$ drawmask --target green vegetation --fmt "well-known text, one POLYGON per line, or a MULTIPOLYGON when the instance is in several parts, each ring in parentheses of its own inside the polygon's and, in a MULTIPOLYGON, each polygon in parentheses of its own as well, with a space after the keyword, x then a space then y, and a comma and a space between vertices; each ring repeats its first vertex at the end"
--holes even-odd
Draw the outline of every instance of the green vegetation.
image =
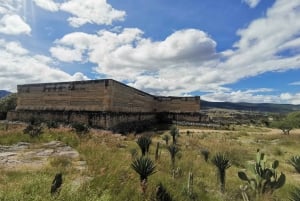
POLYGON ((294 156, 290 159, 289 163, 290 161, 291 164, 299 174, 300 172, 300 156, 294 156))
POLYGON ((176 144, 176 139, 179 134, 179 131, 177 127, 173 125, 170 130, 170 133, 172 137, 173 143, 174 144, 176 144))
POLYGON ((267 163, 266 162, 267 160, 265 154, 260 152, 260 150, 257 150, 256 163, 255 161, 254 168, 253 166, 255 176, 254 178, 250 178, 243 172, 238 172, 238 175, 241 180, 247 181, 250 186, 255 192, 256 199, 262 197, 262 195, 267 194, 272 194, 275 190, 280 188, 284 185, 286 180, 286 176, 282 173, 281 172, 279 177, 276 169, 277 169, 279 165, 279 161, 275 160, 270 167, 267 167, 267 163))
POLYGON ((0 112, 7 112, 11 110, 14 110, 16 106, 17 102, 17 94, 13 93, 14 94, 10 94, 2 98, 0 98, 0 112))
POLYGON ((289 200, 292 201, 299 201, 300 199, 300 188, 295 188, 290 194, 289 200))
POLYGON ((206 149, 202 149, 204 150, 201 150, 201 154, 203 155, 205 161, 208 162, 210 152, 206 149))
POLYGON ((150 145, 152 142, 150 138, 151 137, 144 136, 142 136, 138 138, 137 143, 139 146, 141 150, 142 156, 146 156, 144 155, 148 154, 150 145))
POLYGON ((225 193, 225 185, 226 169, 230 168, 231 166, 230 161, 225 155, 221 153, 217 153, 212 159, 212 163, 217 167, 218 173, 220 184, 220 188, 221 192, 225 193))
POLYGON ((179 151, 179 148, 175 145, 173 144, 167 147, 167 148, 170 154, 173 171, 175 168, 175 158, 179 151))
MULTIPOLYGON (((54 175, 61 171, 63 178, 63 183, 59 194, 54 200, 91 201, 103 200, 108 201, 122 200, 126 201, 157 200, 190 201, 194 200, 217 201, 243 201, 242 191, 250 201, 266 201, 270 200, 283 201, 287 200, 296 201, 299 197, 299 189, 295 190, 299 185, 299 176, 289 162, 293 156, 299 156, 300 150, 300 129, 293 129, 293 135, 282 135, 279 129, 257 128, 242 126, 236 126, 234 131, 216 130, 193 128, 178 127, 180 133, 187 133, 188 129, 193 135, 182 135, 176 139, 176 147, 181 150, 176 154, 176 170, 181 172, 174 178, 170 172, 170 153, 161 136, 169 135, 170 130, 161 130, 157 132, 148 132, 143 134, 151 137, 152 143, 146 156, 141 158, 140 149, 137 143, 138 138, 133 133, 125 136, 114 135, 106 131, 91 129, 87 137, 80 137, 75 131, 67 127, 61 127, 49 129, 45 126, 41 135, 33 138, 22 133, 26 125, 20 124, 9 124, 8 129, 0 129, 0 145, 13 145, 19 142, 30 142, 32 146, 39 147, 40 143, 49 142, 55 140, 61 141, 77 150, 80 154, 80 160, 85 161, 88 168, 84 170, 78 170, 70 159, 65 157, 54 157, 50 159, 45 167, 29 170, 24 167, 19 169, 7 168, 0 164, 0 200, 10 201, 19 200, 50 201, 55 198, 51 196, 50 189, 54 175), (264 169, 268 168, 277 175, 277 180, 272 176, 272 182, 281 180, 281 171, 285 173, 285 184, 279 188, 256 199, 255 194, 247 180, 243 181, 238 177, 238 172, 242 170, 249 180, 257 179, 255 172, 251 172, 257 161, 253 160, 258 148, 269 157, 264 166, 260 161, 260 169, 257 165, 257 172, 271 172, 264 169), (146 177, 140 174, 142 167, 147 167, 147 183, 142 182, 146 177), (209 160, 205 161, 200 150, 209 150, 209 160), (220 186, 221 180, 226 181, 226 191, 220 193, 220 186), (220 174, 218 168, 215 164, 223 164, 226 172, 220 174), (157 142, 161 143, 159 149, 159 160, 155 160, 157 142), (227 175, 222 179, 216 180, 216 167, 219 175, 227 175), (153 164, 148 166, 140 160, 149 160, 147 164, 153 164), (137 171, 131 165, 135 164, 137 171), (181 155, 180 160, 177 159, 181 155)), ((0 123, 0 128, 5 125, 0 123)))
POLYGON ((272 122, 271 127, 277 128, 281 130, 282 130, 283 134, 288 135, 289 135, 291 130, 295 128, 299 128, 300 126, 300 112, 291 112, 293 113, 289 113, 285 118, 272 122))
POLYGON ((81 136, 86 135, 89 131, 89 127, 86 125, 82 123, 79 123, 75 122, 71 124, 71 126, 76 133, 81 136))
POLYGON ((156 167, 152 160, 149 158, 145 157, 141 156, 143 157, 138 158, 132 162, 131 167, 138 173, 140 177, 140 181, 143 194, 145 194, 146 193, 148 177, 153 174, 155 173, 155 169, 156 167))

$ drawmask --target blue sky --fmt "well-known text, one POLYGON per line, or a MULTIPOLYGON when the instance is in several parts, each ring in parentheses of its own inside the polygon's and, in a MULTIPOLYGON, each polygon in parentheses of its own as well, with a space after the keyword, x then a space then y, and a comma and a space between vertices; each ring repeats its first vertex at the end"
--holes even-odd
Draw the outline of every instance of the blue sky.
POLYGON ((0 0, 0 89, 16 91, 16 84, 110 78, 117 80, 150 93, 171 96, 183 96, 200 95, 202 99, 213 101, 289 103, 300 105, 300 0, 170 0, 30 0, 0 0))

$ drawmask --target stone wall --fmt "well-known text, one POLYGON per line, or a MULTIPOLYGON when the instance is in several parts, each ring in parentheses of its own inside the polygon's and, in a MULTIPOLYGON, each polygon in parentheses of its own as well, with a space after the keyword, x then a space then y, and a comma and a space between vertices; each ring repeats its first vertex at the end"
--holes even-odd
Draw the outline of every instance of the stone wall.
POLYGON ((111 98, 112 96, 111 108, 110 106, 110 111, 117 112, 154 112, 156 104, 155 103, 155 97, 142 91, 136 89, 123 84, 118 82, 113 81, 109 83, 112 91, 111 98))
POLYGON ((29 121, 32 117, 43 120, 52 120, 64 122, 79 122, 87 124, 91 126, 106 128, 111 128, 121 123, 143 121, 156 119, 159 113, 168 113, 164 117, 168 119, 173 118, 173 114, 177 114, 176 119, 182 121, 200 121, 199 113, 200 107, 200 97, 168 97, 154 96, 111 79, 97 80, 53 83, 18 85, 18 98, 16 110, 8 113, 7 118, 9 120, 29 121))
POLYGON ((108 79, 106 80, 78 81, 74 82, 51 83, 39 84, 18 85, 18 100, 16 110, 38 110, 42 111, 47 110, 76 111, 94 111, 123 112, 199 112, 200 108, 200 97, 163 97, 151 95, 113 80, 108 79))
POLYGON ((18 85, 18 98, 16 110, 61 110, 68 111, 72 110, 81 111, 105 111, 109 109, 110 100, 111 96, 111 88, 107 87, 107 80, 97 80, 93 81, 87 81, 54 83, 40 84, 18 85))
POLYGON ((198 96, 194 97, 156 97, 157 105, 157 112, 165 112, 180 113, 199 112, 200 108, 200 97, 198 96))
POLYGON ((82 123, 89 125, 89 126, 101 128, 110 129, 116 126, 121 123, 128 123, 148 120, 151 121, 156 121, 156 113, 126 113, 104 112, 90 112, 82 111, 84 112, 72 111, 52 111, 54 110, 46 111, 42 111, 24 110, 22 111, 10 111, 7 115, 7 119, 11 121, 20 121, 29 122, 32 118, 43 121, 51 121, 51 120, 59 122, 67 123, 71 123, 75 122, 82 123))

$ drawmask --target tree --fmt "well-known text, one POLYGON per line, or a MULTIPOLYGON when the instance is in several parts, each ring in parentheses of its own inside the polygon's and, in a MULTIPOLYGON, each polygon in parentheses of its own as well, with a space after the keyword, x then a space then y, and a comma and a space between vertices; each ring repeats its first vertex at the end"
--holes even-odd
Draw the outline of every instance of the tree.
POLYGON ((7 112, 11 110, 14 110, 16 108, 17 102, 17 94, 15 93, 8 95, 0 99, 0 112, 7 112))
POLYGON ((212 162, 217 168, 220 182, 220 186, 221 192, 225 192, 225 185, 226 169, 229 169, 227 168, 231 167, 230 161, 224 154, 218 153, 213 157, 212 162))
POLYGON ((300 112, 291 112, 293 113, 289 113, 285 118, 278 120, 274 121, 271 123, 271 127, 274 127, 279 129, 282 130, 283 134, 288 135, 289 135, 291 130, 295 128, 299 128, 300 126, 300 112))
POLYGON ((136 159, 132 162, 131 167, 139 174, 140 178, 140 183, 142 190, 143 193, 145 194, 147 187, 147 181, 149 176, 157 172, 155 170, 156 167, 154 163, 150 158, 144 157, 143 156, 141 157, 136 159))

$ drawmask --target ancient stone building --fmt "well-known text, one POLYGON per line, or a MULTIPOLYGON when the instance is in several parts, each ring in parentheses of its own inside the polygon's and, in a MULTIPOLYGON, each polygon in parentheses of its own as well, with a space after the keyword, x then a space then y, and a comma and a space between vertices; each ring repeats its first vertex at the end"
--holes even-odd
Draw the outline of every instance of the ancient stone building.
POLYGON ((68 82, 50 83, 32 84, 18 85, 18 98, 16 111, 9 112, 7 118, 10 120, 18 120, 27 121, 31 118, 34 117, 46 120, 54 120, 68 122, 76 121, 90 124, 91 125, 106 128, 110 128, 120 123, 127 122, 151 119, 155 119, 158 114, 164 113, 170 118, 178 120, 199 121, 200 101, 200 97, 170 97, 154 96, 121 83, 111 79, 105 79, 101 80, 97 80, 68 82))

